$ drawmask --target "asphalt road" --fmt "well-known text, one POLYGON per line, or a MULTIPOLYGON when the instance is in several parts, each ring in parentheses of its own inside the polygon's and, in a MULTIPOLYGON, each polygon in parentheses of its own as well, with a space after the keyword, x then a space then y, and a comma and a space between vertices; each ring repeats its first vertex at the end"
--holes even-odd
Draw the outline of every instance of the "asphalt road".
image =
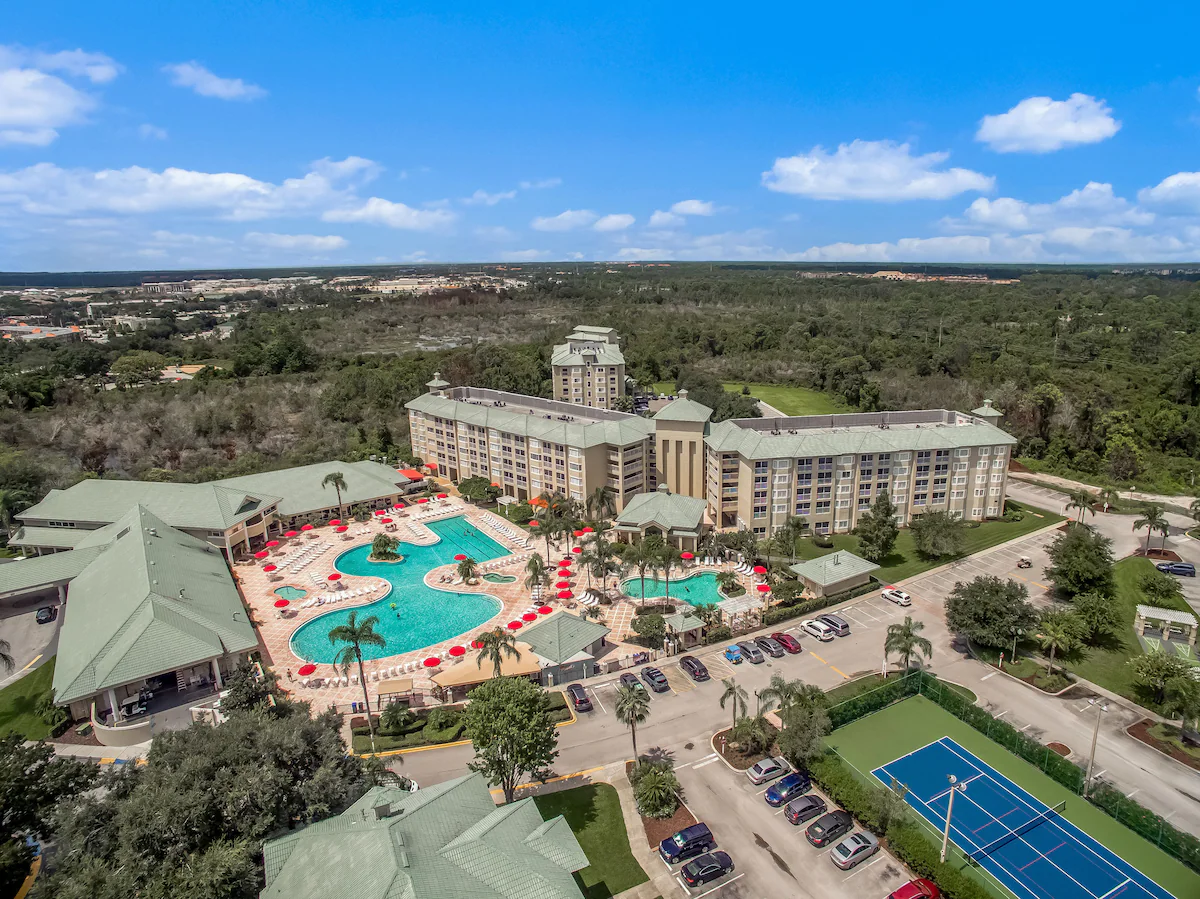
POLYGON ((62 613, 51 623, 39 626, 35 619, 37 609, 46 605, 58 606, 57 599, 52 600, 42 597, 27 600, 18 604, 9 602, 0 606, 0 637, 10 645, 9 653, 14 659, 14 669, 10 672, 0 671, 0 688, 16 680, 52 657, 57 650, 58 632, 63 619, 62 613))

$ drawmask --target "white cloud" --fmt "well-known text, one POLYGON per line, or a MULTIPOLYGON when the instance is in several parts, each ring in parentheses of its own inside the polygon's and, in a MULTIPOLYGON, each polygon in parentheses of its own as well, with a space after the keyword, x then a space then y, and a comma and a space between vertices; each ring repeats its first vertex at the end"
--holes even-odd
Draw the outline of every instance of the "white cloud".
POLYGON ((244 235, 244 239, 251 244, 271 249, 311 252, 316 253, 332 251, 345 248, 349 244, 343 237, 335 235, 287 234, 264 232, 250 232, 244 235))
POLYGON ((481 189, 474 192, 470 197, 463 198, 461 202, 466 205, 483 205, 492 206, 505 200, 509 200, 515 198, 517 194, 516 190, 493 193, 489 193, 481 189))
POLYGON ((714 203, 695 199, 690 199, 677 202, 671 206, 671 212, 683 216, 711 216, 714 212, 714 203))
POLYGON ((967 209, 962 220, 948 220, 947 224, 953 227, 1006 231, 1030 231, 1069 226, 1097 227, 1102 226, 1142 226, 1152 224, 1156 216, 1115 195, 1111 184, 1090 183, 1051 203, 1033 204, 1012 198, 1004 197, 993 200, 978 198, 967 209))
POLYGON ((122 67, 105 54, 85 51, 80 49, 50 53, 33 50, 16 45, 0 46, 0 69, 28 67, 44 71, 58 71, 74 77, 83 77, 96 84, 106 83, 116 78, 122 67))
POLYGON ((372 160, 357 156, 349 156, 341 160, 333 160, 329 156, 315 161, 310 165, 310 170, 333 182, 344 180, 362 184, 372 181, 382 172, 382 166, 372 160))
POLYGON ((95 105, 94 99, 56 76, 34 69, 15 69, 0 70, 0 144, 44 146, 57 139, 59 127, 79 122, 95 105))
POLYGON ((474 233, 481 238, 491 241, 505 241, 510 240, 515 237, 514 232, 502 226, 481 226, 474 229, 474 233))
POLYGON ((550 178, 533 181, 521 181, 519 184, 520 189, 525 190, 547 189, 556 187, 562 185, 562 179, 558 177, 552 177, 550 178))
POLYGON ((1164 179, 1155 186, 1139 191, 1138 200, 1143 204, 1175 211, 1200 213, 1200 172, 1178 172, 1164 179))
POLYGON ((590 225, 598 219, 596 212, 586 210, 567 210, 555 216, 534 218, 530 225, 535 230, 557 232, 567 231, 590 225))
POLYGON ((1047 97, 1031 97, 1023 100, 1004 114, 984 116, 975 137, 999 153, 1020 152, 1047 153, 1067 147, 1100 142, 1114 136, 1122 124, 1113 118, 1112 111, 1104 101, 1081 93, 1074 93, 1067 100, 1057 101, 1047 97))
POLYGON ((625 230, 634 224, 636 220, 635 217, 629 214, 610 214, 602 217, 594 223, 593 227, 596 231, 609 232, 625 230))
POLYGON ((415 209, 403 203, 390 201, 379 197, 372 197, 356 207, 333 209, 322 214, 323 220, 334 222, 360 222, 382 225, 397 229, 425 231, 444 227, 452 223, 456 217, 453 213, 443 209, 415 209))
POLYGON ((166 129, 147 123, 140 125, 138 131, 140 137, 149 140, 165 140, 169 137, 166 129))
POLYGON ((224 78, 218 76, 199 63, 192 61, 164 66, 163 70, 171 76, 172 85, 191 89, 198 95, 226 100, 248 101, 266 96, 267 91, 259 86, 236 78, 224 78))
POLYGON ((651 216, 649 222, 650 228, 671 228, 681 226, 685 220, 682 216, 660 210, 656 210, 651 216))
POLYGON ((927 261, 983 261, 991 258, 992 242, 987 236, 965 236, 918 238, 905 238, 898 241, 860 244, 843 242, 814 247, 788 257, 795 261, 861 261, 884 262, 927 261))
POLYGON ((853 199, 891 201, 919 199, 945 199, 967 191, 987 192, 993 188, 994 179, 974 171, 960 168, 940 168, 950 154, 942 152, 912 156, 909 144, 897 144, 891 141, 870 141, 856 140, 848 144, 841 144, 833 155, 817 145, 810 153, 776 159, 773 168, 762 175, 763 184, 770 190, 819 199, 834 200, 853 199))

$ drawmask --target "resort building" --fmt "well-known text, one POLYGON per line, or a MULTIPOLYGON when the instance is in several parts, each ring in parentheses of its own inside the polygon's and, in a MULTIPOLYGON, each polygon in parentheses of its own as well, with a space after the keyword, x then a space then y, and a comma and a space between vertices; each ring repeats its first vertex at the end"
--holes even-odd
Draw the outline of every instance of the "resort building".
POLYGON ((278 838, 265 841, 263 848, 265 885, 261 899, 326 899, 331 896, 352 896, 356 899, 440 899, 461 896, 477 899, 583 899, 574 874, 590 863, 563 816, 544 821, 531 796, 497 808, 484 776, 475 773, 413 792, 375 786, 339 816, 320 821, 278 838))
POLYGON ((847 551, 837 551, 824 556, 792 565, 791 569, 814 597, 830 596, 865 585, 871 580, 871 576, 880 566, 847 551))
POLYGON ((558 492, 582 501, 601 484, 615 489, 618 511, 623 512, 638 498, 664 485, 673 496, 703 500, 706 515, 691 531, 710 526, 720 531, 747 529, 759 537, 772 534, 792 516, 803 516, 818 533, 848 533, 881 493, 891 496, 901 525, 928 511, 943 511, 970 521, 1003 515, 1010 452, 1017 440, 995 424, 1001 414, 988 403, 973 413, 927 410, 711 421, 712 409, 690 399, 685 390, 651 419, 607 409, 584 409, 564 402, 467 387, 452 387, 436 376, 427 393, 408 403, 413 450, 453 480, 476 475, 487 477, 522 502, 546 492, 558 492))
POLYGON ((615 530, 619 540, 636 543, 650 536, 656 536, 684 551, 697 551, 701 535, 712 527, 706 516, 707 506, 703 499, 672 493, 666 484, 660 484, 655 492, 634 497, 618 515, 615 522, 615 530))
POLYGON ((613 328, 578 326, 566 339, 567 343, 554 346, 551 361, 554 398, 562 402, 602 409, 614 409, 618 398, 626 396, 625 361, 619 347, 619 338, 613 328))

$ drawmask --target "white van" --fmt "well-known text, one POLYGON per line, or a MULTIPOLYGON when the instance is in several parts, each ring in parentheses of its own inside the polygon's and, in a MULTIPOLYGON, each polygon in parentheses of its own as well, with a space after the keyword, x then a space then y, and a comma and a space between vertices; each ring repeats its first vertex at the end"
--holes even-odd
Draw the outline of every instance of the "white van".
POLYGON ((800 628, 812 636, 823 642, 827 642, 832 641, 835 637, 834 631, 827 625, 822 622, 812 619, 801 621, 800 628))

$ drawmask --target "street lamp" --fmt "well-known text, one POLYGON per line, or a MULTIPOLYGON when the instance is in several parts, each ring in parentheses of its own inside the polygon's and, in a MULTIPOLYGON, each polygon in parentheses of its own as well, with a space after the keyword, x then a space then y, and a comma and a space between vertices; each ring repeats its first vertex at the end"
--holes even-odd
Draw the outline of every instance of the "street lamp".
POLYGON ((954 797, 956 793, 960 791, 965 793, 967 786, 966 782, 959 783, 957 779, 954 775, 948 775, 948 779, 950 784, 949 799, 940 857, 941 863, 945 863, 947 852, 951 821, 954 797))
POLYGON ((1088 797, 1091 787, 1098 736, 1099 727, 1102 714, 1107 711, 1107 707, 1102 701, 1095 699, 1088 699, 1089 704, 1095 707, 1097 712, 1092 741, 1089 760, 1084 787, 1084 799, 1088 797))
POLYGON ((1013 645, 1012 654, 1009 659, 1013 662, 1015 662, 1016 650, 1018 639, 1026 634, 1025 629, 1014 626, 1010 628, 1010 633, 1013 637, 1013 645))

